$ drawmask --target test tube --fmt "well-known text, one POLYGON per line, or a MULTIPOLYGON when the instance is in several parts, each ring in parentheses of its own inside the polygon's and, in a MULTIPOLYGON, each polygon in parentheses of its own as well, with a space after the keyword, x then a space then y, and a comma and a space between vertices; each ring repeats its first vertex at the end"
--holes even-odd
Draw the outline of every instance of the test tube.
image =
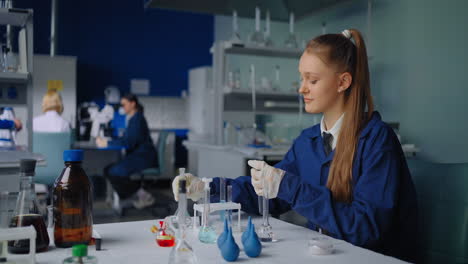
MULTIPOLYGON (((269 223, 269 205, 268 188, 269 188, 268 184, 265 179, 265 174, 263 178, 262 176, 263 194, 262 199, 263 207, 262 205, 263 222, 261 227, 259 236, 261 241, 264 242, 276 242, 277 240, 275 234, 273 233, 271 225, 269 223)), ((261 172, 264 173, 266 172, 261 172)))
MULTIPOLYGON (((232 185, 230 184, 228 185, 227 186, 227 202, 229 203, 233 202, 232 199, 232 185)), ((228 222, 231 227, 232 225, 232 210, 228 210, 228 222)))
POLYGON ((226 202, 226 180, 224 176, 223 176, 221 177, 220 178, 220 201, 221 203, 226 202))
POLYGON ((228 185, 227 186, 227 202, 232 202, 232 185, 230 184, 228 185))
MULTIPOLYGON (((224 176, 223 176, 221 177, 220 178, 220 203, 225 203, 226 201, 226 180, 224 176)), ((220 213, 220 221, 223 222, 224 222, 225 215, 225 211, 223 210, 221 210, 220 213)))
POLYGON ((262 201, 263 199, 263 210, 262 214, 263 218, 263 225, 265 226, 269 226, 269 221, 268 217, 269 213, 269 208, 268 189, 268 185, 265 180, 265 177, 263 177, 263 196, 264 194, 262 201))

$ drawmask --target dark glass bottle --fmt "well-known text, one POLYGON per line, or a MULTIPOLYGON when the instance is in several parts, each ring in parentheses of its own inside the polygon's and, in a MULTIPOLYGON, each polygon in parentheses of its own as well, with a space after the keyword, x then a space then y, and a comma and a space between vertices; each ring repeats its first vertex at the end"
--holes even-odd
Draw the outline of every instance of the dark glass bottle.
MULTIPOLYGON (((26 159, 20 160, 20 191, 13 217, 10 223, 10 227, 23 227, 33 225, 36 231, 36 252, 42 252, 47 250, 50 242, 43 216, 39 214, 36 197, 33 178, 35 174, 35 170, 36 160, 26 159)), ((28 254, 30 245, 28 238, 23 240, 9 241, 8 246, 9 252, 16 254, 28 254)))
POLYGON ((81 166, 83 158, 83 150, 65 150, 63 155, 65 167, 61 174, 56 180, 54 184, 53 196, 54 218, 55 225, 54 228, 54 242, 57 247, 71 247, 78 244, 87 244, 91 241, 93 220, 92 217, 92 193, 90 181, 88 177, 81 166))

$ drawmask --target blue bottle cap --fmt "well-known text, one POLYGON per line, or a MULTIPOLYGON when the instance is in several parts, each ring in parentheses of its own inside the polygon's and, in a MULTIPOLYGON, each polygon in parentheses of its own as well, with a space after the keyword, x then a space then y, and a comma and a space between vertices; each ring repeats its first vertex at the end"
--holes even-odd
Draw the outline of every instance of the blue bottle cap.
POLYGON ((64 162, 79 162, 83 160, 83 150, 73 149, 75 150, 65 150, 63 153, 63 158, 64 162))

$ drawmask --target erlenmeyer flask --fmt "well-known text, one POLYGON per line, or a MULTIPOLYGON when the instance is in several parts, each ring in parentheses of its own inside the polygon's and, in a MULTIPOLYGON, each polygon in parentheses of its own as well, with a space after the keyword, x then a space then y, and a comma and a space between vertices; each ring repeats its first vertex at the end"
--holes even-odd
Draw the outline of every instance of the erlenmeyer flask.
POLYGON ((249 43, 259 46, 264 46, 265 44, 264 36, 262 32, 260 30, 260 11, 259 7, 256 7, 255 11, 256 13, 255 25, 255 29, 253 33, 250 35, 249 39, 249 43))
MULTIPOLYGON (((49 245, 49 237, 43 216, 39 214, 35 192, 33 177, 35 174, 35 170, 36 160, 26 159, 20 160, 20 191, 14 213, 10 223, 10 227, 17 227, 34 226, 37 234, 36 239, 36 252, 42 252, 47 250, 49 245)), ((25 254, 29 253, 29 240, 25 239, 23 240, 9 241, 8 248, 11 253, 20 254, 25 254)))
POLYGON ((235 10, 233 10, 232 23, 233 33, 232 31, 232 36, 230 41, 233 43, 237 44, 241 44, 242 42, 242 41, 239 34, 238 26, 237 11, 235 10))
POLYGON ((195 255, 192 248, 185 239, 186 239, 186 229, 187 227, 184 213, 187 209, 186 184, 186 180, 179 180, 179 190, 178 213, 177 217, 178 227, 176 230, 176 246, 172 248, 169 258, 169 264, 193 264, 198 263, 195 255))
POLYGON ((288 48, 298 48, 298 42, 296 36, 294 32, 294 13, 291 12, 290 15, 289 33, 288 37, 285 42, 285 46, 288 48))

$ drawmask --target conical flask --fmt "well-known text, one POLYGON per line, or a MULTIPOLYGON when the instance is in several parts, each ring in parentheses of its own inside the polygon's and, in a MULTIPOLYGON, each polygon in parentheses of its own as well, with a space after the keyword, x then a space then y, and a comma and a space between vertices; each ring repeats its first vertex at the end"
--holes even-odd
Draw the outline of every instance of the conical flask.
MULTIPOLYGON (((49 245, 49 237, 43 216, 39 214, 35 192, 33 177, 34 177, 35 173, 36 160, 28 159, 24 159, 20 161, 20 191, 14 213, 10 223, 10 227, 17 227, 34 226, 37 234, 36 239, 36 252, 42 252, 47 250, 49 245)), ((25 254, 29 253, 29 239, 22 240, 10 241, 8 244, 9 253, 20 254, 25 254)))
POLYGON ((177 209, 178 214, 176 217, 177 221, 176 238, 176 246, 172 248, 169 258, 169 264, 194 264, 198 263, 195 255, 192 248, 186 240, 186 228, 187 230, 186 219, 187 204, 186 187, 186 180, 180 180, 179 185, 179 192, 178 211, 177 209))

